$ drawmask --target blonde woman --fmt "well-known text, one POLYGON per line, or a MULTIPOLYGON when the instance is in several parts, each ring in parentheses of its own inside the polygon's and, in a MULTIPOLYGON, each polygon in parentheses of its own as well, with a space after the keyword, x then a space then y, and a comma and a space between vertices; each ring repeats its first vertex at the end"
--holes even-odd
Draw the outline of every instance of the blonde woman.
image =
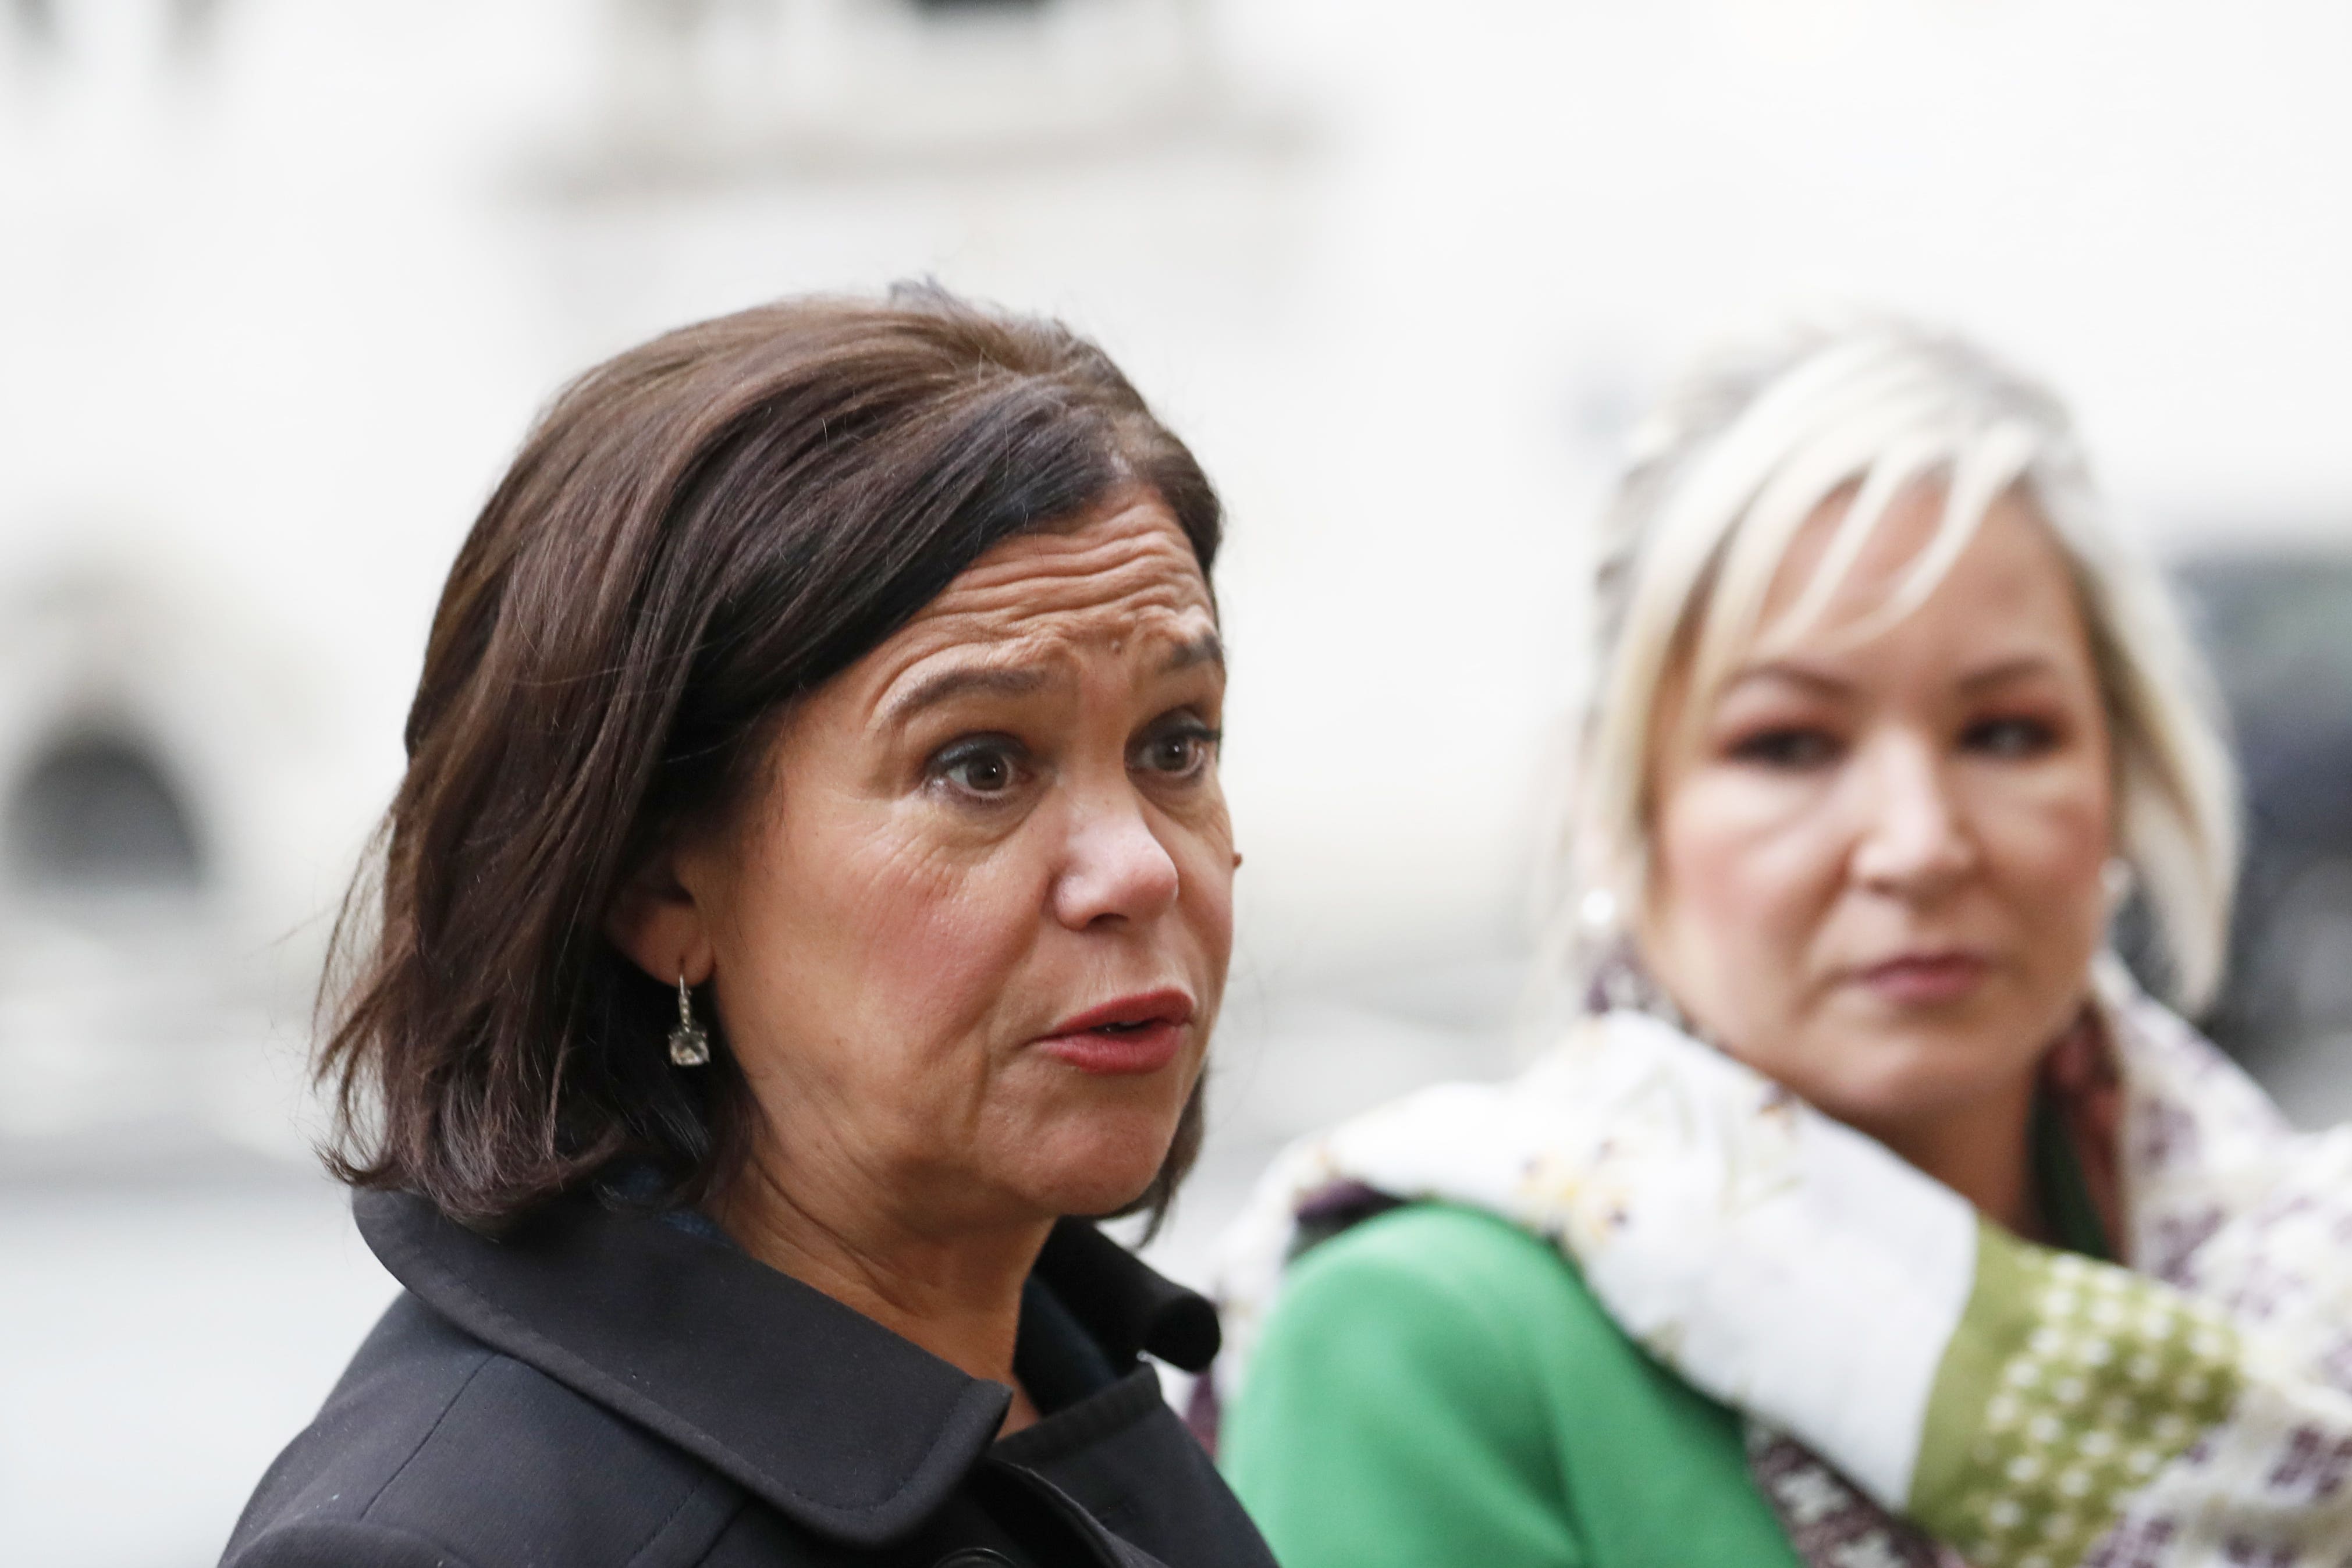
POLYGON ((1286 1568, 1433 1564, 2132 1565, 2347 1563, 2352 1542, 2352 1134, 2296 1137, 2255 1087, 2105 955, 2110 916, 2136 885, 2162 936, 2174 1005, 2193 1011, 2217 982, 2237 854, 2232 768, 2160 579, 2104 524, 2062 409, 1964 343, 1881 323, 1804 337, 1699 377, 1654 418, 1612 512, 1598 576, 1601 643, 1573 799, 1565 952, 1588 1012, 1516 1082, 1431 1090, 1286 1152, 1228 1240, 1223 1461, 1286 1568))

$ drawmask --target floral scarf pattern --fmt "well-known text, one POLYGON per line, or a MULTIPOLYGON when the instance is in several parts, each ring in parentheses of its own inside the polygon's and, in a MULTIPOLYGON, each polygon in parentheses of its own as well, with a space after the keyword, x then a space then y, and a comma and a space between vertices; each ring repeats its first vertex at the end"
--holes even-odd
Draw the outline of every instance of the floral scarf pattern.
POLYGON ((2352 1563, 2352 1128, 2298 1135, 2244 1074, 2106 961, 2099 967, 2093 1020, 2105 1062, 2086 1091, 2116 1155, 2104 1178, 2124 1215, 2120 1267, 2032 1246, 1980 1219, 1962 1198, 1737 1063, 1646 1013, 1616 1010, 1585 1020, 1510 1083, 1429 1089, 1290 1147, 1270 1168, 1224 1241, 1218 1281, 1229 1346, 1217 1369, 1219 1395, 1232 1398, 1303 1229, 1335 1192, 1457 1202, 1496 1213, 1557 1246, 1626 1333, 1692 1385, 1747 1416, 1750 1469, 1803 1560, 1821 1568, 2344 1568, 2352 1563))

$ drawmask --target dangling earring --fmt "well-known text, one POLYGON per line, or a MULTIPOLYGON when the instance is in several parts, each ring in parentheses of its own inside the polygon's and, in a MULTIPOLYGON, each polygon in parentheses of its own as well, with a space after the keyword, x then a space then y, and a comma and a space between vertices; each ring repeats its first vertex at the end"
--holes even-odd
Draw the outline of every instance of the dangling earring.
POLYGON ((688 1068, 707 1064, 711 1060, 708 1034, 693 1016, 689 991, 681 973, 678 979, 679 1021, 667 1037, 668 1056, 675 1066, 688 1068))

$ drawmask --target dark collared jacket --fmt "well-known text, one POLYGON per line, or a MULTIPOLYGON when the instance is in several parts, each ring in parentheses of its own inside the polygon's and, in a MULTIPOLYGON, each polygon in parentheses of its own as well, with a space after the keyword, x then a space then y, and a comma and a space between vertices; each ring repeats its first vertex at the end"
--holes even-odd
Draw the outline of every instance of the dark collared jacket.
POLYGON ((366 1193, 356 1201, 362 1234, 406 1290, 371 1334, 317 1418, 271 1467, 236 1530, 223 1562, 232 1568, 758 1568, 779 1564, 1168 1568, 1273 1568, 1273 1560, 1203 1452, 1163 1402, 1145 1350, 1186 1368, 1204 1365, 1217 1343, 1213 1312, 1085 1224, 1066 1221, 1055 1230, 1024 1293, 1015 1368, 1044 1415, 1034 1427, 997 1439, 1010 1391, 967 1375, 842 1304, 686 1226, 582 1197, 562 1202, 500 1241, 468 1232, 413 1197, 366 1193))

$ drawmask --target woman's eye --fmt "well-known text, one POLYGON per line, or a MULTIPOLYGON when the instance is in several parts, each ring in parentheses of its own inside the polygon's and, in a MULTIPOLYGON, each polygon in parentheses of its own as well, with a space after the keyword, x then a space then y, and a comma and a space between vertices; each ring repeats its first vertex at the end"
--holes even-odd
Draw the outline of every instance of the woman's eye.
POLYGON ((2035 756, 2050 749, 2058 737, 2053 727, 2042 720, 2023 717, 2004 717, 1980 721, 1963 731, 1962 745, 1966 749, 1998 758, 2022 758, 2035 756))
POLYGON ((1730 749, 1735 759, 1777 768, 1800 769, 1819 767, 1835 759, 1838 747, 1834 738, 1822 730, 1790 727, 1766 730, 1744 737, 1730 749))
POLYGON ((1013 769, 1008 760, 1000 756, 987 756, 961 760, 949 766, 948 775, 953 781, 977 793, 997 793, 1010 788, 1013 781, 1013 769))
POLYGON ((982 798, 1001 797, 1012 791, 1022 780, 1024 762, 1016 747, 1003 740, 963 743, 947 749, 934 758, 929 770, 932 777, 966 794, 982 798))
POLYGON ((1138 765, 1150 771, 1175 777, 1189 777, 1203 771, 1219 737, 1217 732, 1200 726, 1160 733, 1146 740, 1139 749, 1138 765))

